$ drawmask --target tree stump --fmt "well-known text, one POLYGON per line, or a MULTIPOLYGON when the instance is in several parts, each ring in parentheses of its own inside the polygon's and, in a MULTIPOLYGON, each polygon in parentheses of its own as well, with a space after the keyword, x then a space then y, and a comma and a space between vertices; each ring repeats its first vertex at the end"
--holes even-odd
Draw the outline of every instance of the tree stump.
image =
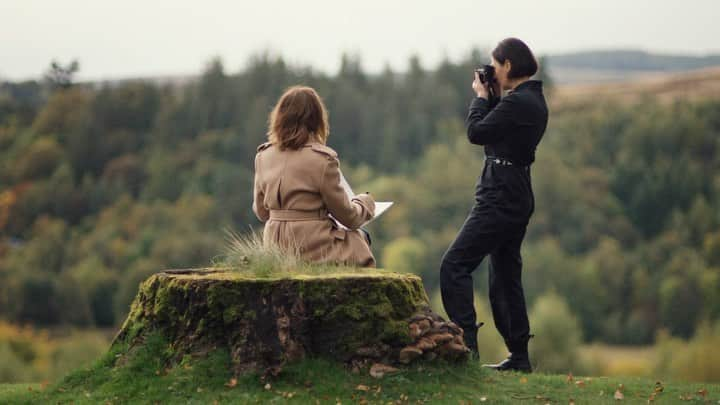
POLYGON ((469 351, 462 341, 462 330, 451 322, 446 322, 430 310, 427 296, 420 278, 414 275, 384 272, 354 273, 314 276, 302 275, 280 278, 250 278, 238 272, 206 269, 168 270, 155 274, 142 283, 128 316, 112 344, 127 343, 131 348, 141 344, 148 333, 160 333, 168 340, 178 357, 206 353, 219 347, 228 348, 236 373, 252 370, 277 373, 285 362, 299 360, 306 356, 324 356, 359 367, 370 362, 406 364, 419 358, 430 360, 437 358, 456 359, 465 357, 469 351))

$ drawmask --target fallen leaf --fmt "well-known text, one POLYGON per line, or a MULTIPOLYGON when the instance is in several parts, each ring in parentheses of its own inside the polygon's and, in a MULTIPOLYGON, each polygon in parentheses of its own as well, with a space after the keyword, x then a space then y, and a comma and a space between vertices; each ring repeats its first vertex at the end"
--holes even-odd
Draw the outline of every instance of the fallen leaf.
POLYGON ((617 400, 623 400, 624 398, 624 394, 619 390, 621 389, 617 389, 614 394, 614 399, 617 400))
POLYGON ((686 401, 690 401, 694 399, 694 397, 690 394, 682 395, 682 393, 679 397, 681 400, 686 401))
POLYGON ((480 402, 484 402, 488 399, 484 396, 480 398, 480 402))
POLYGON ((572 373, 568 373, 566 380, 569 383, 573 382, 574 378, 572 373))
POLYGON ((232 378, 224 385, 229 388, 234 388, 236 385, 237 387, 237 378, 232 378))
POLYGON ((387 365, 380 363, 375 363, 370 367, 369 373, 372 377, 377 378, 382 378, 386 374, 393 373, 399 371, 397 368, 387 365))
POLYGON ((569 401, 569 405, 575 405, 575 403, 574 399, 570 398, 569 401))
POLYGON ((356 387, 356 390, 363 391, 368 391, 371 389, 367 386, 361 384, 356 387))
POLYGON ((270 383, 266 383, 264 387, 265 390, 270 390, 272 387, 270 383))
POLYGON ((522 384, 526 384, 528 381, 529 380, 525 377, 521 377, 523 378, 520 378, 520 383, 522 384))
POLYGON ((705 388, 698 390, 697 393, 700 396, 704 398, 707 396, 708 392, 705 388))
POLYGON ((582 380, 577 380, 575 383, 577 387, 582 388, 586 387, 585 386, 585 382, 582 380))
POLYGON ((203 388, 199 387, 197 389, 198 394, 199 393, 203 392, 203 388))

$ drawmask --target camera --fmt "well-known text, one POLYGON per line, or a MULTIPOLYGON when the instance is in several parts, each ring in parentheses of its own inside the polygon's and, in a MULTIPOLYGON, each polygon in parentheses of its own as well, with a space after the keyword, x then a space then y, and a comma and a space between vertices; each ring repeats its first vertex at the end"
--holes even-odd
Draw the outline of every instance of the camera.
POLYGON ((491 109, 500 102, 500 94, 497 94, 498 91, 496 87, 497 81, 495 74, 495 68, 491 65, 482 65, 481 67, 474 70, 476 72, 479 79, 482 84, 488 88, 488 98, 489 104, 491 109))
POLYGON ((477 72, 481 83, 485 84, 490 83, 492 84, 495 80, 495 68, 491 65, 483 65, 483 66, 475 70, 476 74, 477 72))

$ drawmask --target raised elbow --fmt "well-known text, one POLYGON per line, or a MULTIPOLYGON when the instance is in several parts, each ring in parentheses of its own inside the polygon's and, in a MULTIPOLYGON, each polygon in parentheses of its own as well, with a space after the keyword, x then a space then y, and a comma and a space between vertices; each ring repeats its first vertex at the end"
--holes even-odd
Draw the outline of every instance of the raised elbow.
POLYGON ((468 140, 471 144, 480 145, 485 145, 484 139, 484 135, 482 129, 477 126, 470 124, 467 130, 467 136, 468 140))
POLYGON ((269 212, 262 207, 260 207, 254 202, 253 201, 252 209, 259 221, 264 222, 266 222, 269 218, 269 212))

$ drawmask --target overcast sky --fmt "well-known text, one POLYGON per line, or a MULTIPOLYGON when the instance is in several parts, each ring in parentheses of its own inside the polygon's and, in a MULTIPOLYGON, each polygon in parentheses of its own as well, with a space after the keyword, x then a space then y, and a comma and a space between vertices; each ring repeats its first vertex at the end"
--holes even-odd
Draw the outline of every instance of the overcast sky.
POLYGON ((75 57, 81 62, 81 79, 91 79, 188 74, 197 74, 212 56, 221 56, 229 72, 240 70, 251 55, 269 49, 292 63, 312 66, 331 73, 336 71, 342 51, 360 53, 366 71, 378 71, 388 62, 393 69, 404 70, 409 56, 416 52, 425 66, 432 67, 445 55, 455 60, 473 47, 489 47, 506 36, 516 36, 526 41, 537 54, 596 49, 642 49, 650 51, 699 55, 720 52, 720 0, 667 1, 663 0, 513 0, 509 1, 453 0, 433 1, 381 0, 294 0, 290 1, 148 0, 0 0, 0 77, 15 79, 39 77, 54 57, 65 63, 75 57))

